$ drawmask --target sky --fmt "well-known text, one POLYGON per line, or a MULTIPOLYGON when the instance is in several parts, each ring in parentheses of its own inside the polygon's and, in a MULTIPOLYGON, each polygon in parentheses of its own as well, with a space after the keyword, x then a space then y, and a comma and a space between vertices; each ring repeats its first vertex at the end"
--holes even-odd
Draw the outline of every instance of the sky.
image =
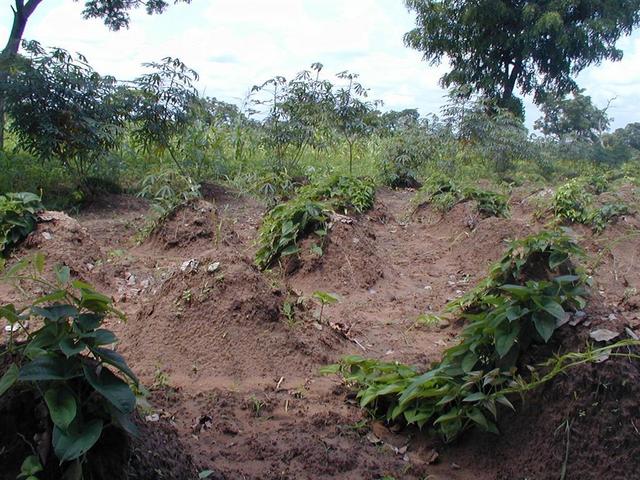
MULTIPOLYGON (((415 17, 406 9, 402 0, 195 0, 190 4, 173 5, 161 16, 148 16, 142 11, 133 12, 130 29, 111 33, 99 20, 84 20, 81 16, 82 4, 71 0, 44 0, 30 19, 24 38, 38 40, 42 45, 59 47, 84 54, 99 73, 113 75, 122 80, 131 80, 145 71, 141 64, 168 56, 177 57, 200 74, 199 90, 206 95, 240 105, 251 87, 279 74, 290 78, 316 61, 322 63, 328 76, 346 70, 359 74, 361 83, 370 90, 370 99, 383 99, 385 109, 418 108, 421 114, 438 113, 446 93, 437 82, 447 65, 431 66, 423 60, 420 53, 404 46, 402 36, 414 26, 415 17)), ((608 111, 616 128, 640 120, 640 30, 618 42, 624 53, 623 61, 614 63, 606 62, 583 71, 576 79, 597 106, 604 107, 609 99, 615 98, 608 111)), ((11 0, 0 0, 0 42, 4 44, 12 21, 11 0)), ((530 127, 540 115, 529 99, 525 99, 527 110, 527 123, 530 127)))

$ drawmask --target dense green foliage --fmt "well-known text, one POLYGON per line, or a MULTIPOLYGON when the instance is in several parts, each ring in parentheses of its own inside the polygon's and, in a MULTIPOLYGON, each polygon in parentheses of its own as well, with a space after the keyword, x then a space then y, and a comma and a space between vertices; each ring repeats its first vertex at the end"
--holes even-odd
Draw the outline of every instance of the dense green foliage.
MULTIPOLYGON (((98 441, 105 427, 113 425, 130 432, 136 431, 130 417, 135 408, 136 400, 128 382, 137 383, 137 379, 120 354, 107 347, 118 340, 110 330, 102 328, 103 320, 109 315, 124 316, 113 308, 110 298, 97 292, 89 285, 77 280, 71 280, 68 266, 55 268, 56 284, 51 284, 43 278, 45 259, 41 254, 21 260, 4 274, 4 281, 36 283, 45 289, 45 294, 32 300, 31 304, 22 309, 10 304, 0 305, 0 316, 19 332, 26 332, 28 339, 25 343, 14 343, 10 337, 7 349, 13 361, 0 381, 0 395, 13 387, 27 386, 46 405, 52 425, 51 440, 53 450, 60 463, 64 465, 68 475, 81 469, 86 454, 98 441), (42 321, 42 326, 27 332, 24 325, 29 321, 42 321)), ((78 475, 68 478, 82 478, 78 475)))
MULTIPOLYGON (((151 199, 164 213, 196 195, 201 181, 220 182, 264 198, 270 206, 288 199, 307 181, 339 174, 366 175, 393 187, 418 187, 436 173, 470 185, 482 177, 493 184, 524 185, 562 182, 596 166, 613 165, 637 178, 638 153, 633 125, 610 134, 592 129, 598 137, 579 135, 568 140, 550 132, 545 138, 531 137, 520 119, 464 86, 452 90, 440 116, 421 117, 415 110, 383 112, 374 109, 379 103, 368 100, 367 91, 353 73, 341 72, 336 83, 323 78, 323 65, 316 64, 289 80, 277 76, 252 90, 241 108, 210 98, 199 97, 193 85, 198 75, 175 57, 145 65, 151 70, 132 82, 120 82, 96 74, 82 57, 75 57, 60 49, 44 50, 36 44, 29 44, 24 59, 17 63, 10 79, 10 131, 5 152, 0 154, 0 166, 6 174, 0 177, 0 192, 41 189, 46 206, 73 207, 102 192, 132 191, 151 199)), ((489 206, 486 213, 503 215, 498 204, 489 206)), ((501 197, 479 199, 490 204, 501 197)))
POLYGON ((375 186, 371 179, 341 176, 334 176, 317 184, 313 184, 302 187, 292 199, 276 206, 265 215, 259 233, 258 243, 259 247, 256 253, 256 264, 262 269, 267 268, 280 257, 295 254, 299 251, 297 242, 310 233, 314 233, 320 237, 325 237, 327 230, 327 223, 332 212, 339 211, 361 213, 371 208, 375 197, 375 186))
POLYGON ((533 93, 536 103, 541 103, 547 93, 563 95, 578 88, 573 77, 587 66, 605 60, 619 60, 623 54, 616 46, 617 39, 629 33, 640 23, 640 0, 610 0, 557 2, 546 1, 497 2, 493 0, 470 1, 450 0, 406 0, 407 7, 416 14, 416 27, 405 35, 406 44, 424 53, 424 58, 432 63, 438 63, 446 57, 452 68, 441 78, 444 86, 467 84, 491 98, 497 99, 500 106, 516 113, 522 113, 522 103, 513 96, 516 88, 525 94, 533 93))
POLYGON ((630 213, 631 209, 625 203, 618 201, 597 206, 593 195, 606 192, 608 186, 605 178, 583 177, 573 179, 558 188, 553 198, 553 212, 556 218, 562 222, 590 225, 597 232, 601 232, 610 223, 620 216, 630 213))
POLYGON ((41 200, 37 195, 26 192, 21 193, 8 193, 4 195, 0 195, 0 258, 10 247, 15 245, 35 229, 37 220, 36 213, 42 209, 41 200))
POLYGON ((590 97, 584 95, 582 90, 573 92, 572 98, 560 98, 549 96, 541 107, 544 116, 535 122, 535 128, 539 130, 546 135, 552 135, 563 141, 577 140, 591 142, 596 142, 609 126, 610 120, 605 109, 600 109, 593 105, 590 97))
POLYGON ((91 168, 97 158, 116 147, 130 107, 122 95, 123 91, 112 77, 103 77, 96 73, 81 55, 74 57, 62 49, 45 50, 34 41, 24 45, 29 56, 16 67, 5 86, 6 110, 11 116, 10 129, 16 136, 22 148, 35 156, 43 163, 51 159, 58 160, 82 180, 92 174, 91 168))
POLYGON ((354 356, 346 357, 337 365, 324 371, 340 372, 346 381, 358 389, 357 397, 362 407, 372 407, 388 420, 421 426, 431 425, 449 442, 473 425, 495 433, 499 404, 514 408, 502 391, 522 381, 518 374, 519 359, 532 343, 546 343, 571 309, 585 307, 586 278, 574 269, 570 256, 579 252, 579 248, 564 234, 557 232, 543 232, 513 243, 501 260, 492 268, 489 277, 464 301, 466 326, 457 345, 445 350, 442 359, 424 373, 413 367, 354 356))

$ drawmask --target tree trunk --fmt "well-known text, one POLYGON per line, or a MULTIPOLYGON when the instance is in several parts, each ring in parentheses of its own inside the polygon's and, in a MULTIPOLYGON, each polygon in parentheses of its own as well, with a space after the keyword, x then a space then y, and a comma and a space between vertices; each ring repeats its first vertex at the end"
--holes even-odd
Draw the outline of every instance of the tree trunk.
MULTIPOLYGON (((15 7, 12 7, 14 15, 13 23, 8 40, 4 48, 0 54, 0 86, 8 80, 9 70, 12 61, 18 52, 20 45, 28 19, 42 0, 28 0, 26 4, 23 0, 15 0, 15 7)), ((4 151, 5 108, 6 102, 4 92, 0 91, 0 151, 4 151)))

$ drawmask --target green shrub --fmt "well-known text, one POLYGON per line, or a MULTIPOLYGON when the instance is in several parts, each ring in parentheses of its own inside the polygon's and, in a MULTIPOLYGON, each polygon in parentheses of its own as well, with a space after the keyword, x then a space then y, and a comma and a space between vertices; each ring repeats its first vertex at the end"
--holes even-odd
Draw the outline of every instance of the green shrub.
POLYGON ((324 372, 340 372, 346 381, 358 388, 357 397, 362 407, 370 407, 383 414, 388 421, 400 421, 422 427, 428 424, 434 427, 446 441, 451 441, 464 431, 474 425, 491 432, 498 433, 496 425, 498 404, 513 407, 502 391, 519 380, 517 368, 519 359, 531 344, 548 342, 560 321, 564 320, 568 310, 585 307, 586 278, 574 269, 570 256, 580 250, 566 235, 555 232, 545 232, 514 243, 501 260, 493 268, 481 288, 482 296, 473 300, 473 310, 462 315, 469 322, 462 332, 460 342, 443 353, 442 360, 424 373, 413 367, 352 356, 344 358, 339 364, 330 367, 324 372))
POLYGON ((130 417, 135 408, 136 398, 129 386, 128 381, 137 383, 137 379, 121 356, 108 347, 118 340, 112 332, 101 327, 105 318, 110 315, 124 316, 113 307, 110 298, 97 292, 88 284, 70 278, 69 267, 55 268, 56 284, 49 283, 43 276, 45 260, 43 255, 38 254, 21 261, 6 272, 4 280, 15 282, 32 282, 47 290, 46 294, 33 300, 30 305, 21 310, 11 303, 0 306, 0 318, 5 318, 12 327, 27 334, 28 340, 23 343, 13 343, 13 328, 7 348, 13 361, 0 380, 0 396, 15 385, 22 385, 30 389, 47 408, 51 422, 50 438, 53 452, 69 474, 82 467, 86 453, 96 444, 106 426, 114 425, 130 432, 135 430, 130 417), (23 325, 30 320, 43 324, 38 330, 26 332, 23 325))
POLYGON ((339 210, 360 213, 372 208, 375 197, 375 185, 373 180, 342 176, 335 176, 316 184, 307 185, 300 188, 297 195, 290 200, 274 207, 265 216, 259 232, 258 243, 259 247, 256 254, 256 263, 259 268, 263 269, 267 268, 276 260, 282 256, 292 255, 298 252, 297 241, 307 235, 313 232, 320 236, 326 235, 327 221, 331 212, 339 210))
POLYGON ((160 172, 147 175, 142 181, 137 196, 150 200, 154 215, 143 227, 138 235, 138 241, 143 240, 153 233, 161 224, 165 220, 178 208, 201 197, 200 189, 200 185, 196 184, 190 177, 186 177, 174 169, 170 168, 160 170, 160 172))
POLYGON ((570 181, 558 188, 553 199, 553 208, 555 217, 559 220, 571 223, 578 223, 591 226, 595 232, 600 233, 613 221, 619 216, 630 212, 629 206, 621 202, 608 203, 597 208, 593 206, 594 199, 589 190, 601 193, 608 188, 608 182, 604 180, 600 182, 591 180, 587 183, 582 177, 570 181))
POLYGON ((25 192, 19 193, 8 193, 4 195, 0 195, 0 257, 11 247, 15 245, 35 229, 37 221, 36 213, 42 209, 41 199, 36 194, 25 192))
POLYGON ((453 179, 441 176, 432 176, 421 188, 414 198, 413 203, 418 206, 427 203, 431 204, 437 210, 444 213, 450 210, 457 204, 462 202, 471 200, 477 202, 477 208, 478 212, 486 216, 492 216, 507 217, 509 213, 508 201, 506 196, 496 192, 485 190, 475 187, 462 185, 453 179))
POLYGON ((582 180, 578 179, 573 179, 558 188, 553 199, 553 209, 555 217, 562 221, 573 223, 588 223, 590 215, 590 208, 593 201, 593 197, 586 189, 582 180))
POLYGON ((630 213, 630 209, 626 204, 618 202, 619 203, 608 203, 596 210, 590 215, 589 222, 595 232, 600 233, 605 229, 607 225, 611 223, 618 217, 630 213))

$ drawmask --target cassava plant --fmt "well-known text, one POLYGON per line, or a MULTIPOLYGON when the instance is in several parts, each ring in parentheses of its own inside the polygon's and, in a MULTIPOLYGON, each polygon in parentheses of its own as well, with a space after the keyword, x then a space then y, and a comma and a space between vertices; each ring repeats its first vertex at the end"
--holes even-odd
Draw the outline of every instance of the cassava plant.
MULTIPOLYGON (((51 450, 61 466, 66 478, 81 478, 83 470, 88 470, 87 453, 96 445, 106 427, 113 426, 131 433, 136 432, 131 417, 136 405, 136 398, 129 384, 137 385, 138 381, 122 356, 110 347, 118 341, 112 331, 102 328, 105 318, 113 315, 124 320, 123 314, 114 308, 110 299, 87 284, 78 280, 71 280, 69 267, 55 267, 55 282, 50 282, 44 278, 45 259, 41 253, 19 262, 6 271, 2 280, 12 282, 19 288, 26 283, 37 285, 48 293, 31 300, 29 305, 22 308, 10 303, 0 306, 0 317, 9 322, 11 334, 5 353, 12 361, 0 380, 0 396, 12 388, 22 387, 32 390, 37 402, 46 406, 50 421, 46 426, 47 432, 39 438, 51 444, 38 445, 38 451, 46 453, 40 459, 42 465, 48 465, 51 450), (14 342, 14 331, 26 336, 26 341, 14 342), (40 326, 35 331, 27 330, 26 325, 29 321, 40 326)), ((32 458, 27 464, 33 472, 35 462, 32 458)))

